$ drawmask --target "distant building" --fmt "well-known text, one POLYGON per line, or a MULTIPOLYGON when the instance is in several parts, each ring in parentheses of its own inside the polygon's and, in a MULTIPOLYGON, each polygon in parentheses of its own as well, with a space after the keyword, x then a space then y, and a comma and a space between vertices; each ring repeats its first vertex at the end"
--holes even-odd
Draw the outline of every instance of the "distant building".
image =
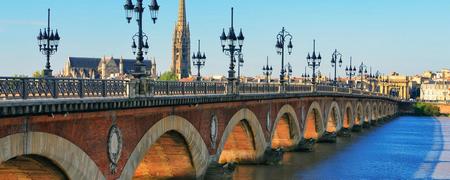
POLYGON ((425 83, 421 85, 421 89, 420 91, 421 93, 420 98, 422 101, 439 102, 446 102, 450 100, 450 85, 446 82, 428 82, 430 83, 425 83))
POLYGON ((177 75, 179 79, 187 78, 191 76, 190 41, 190 32, 189 25, 187 22, 185 0, 179 0, 179 5, 178 20, 176 24, 173 39, 173 49, 172 58, 171 71, 177 75))
MULTIPOLYGON (((69 57, 60 76, 64 77, 75 78, 100 79, 121 79, 131 77, 132 73, 134 69, 135 59, 127 59, 119 58, 121 59, 116 59, 112 57, 93 58, 79 57, 69 57)), ((152 77, 156 77, 156 64, 154 59, 153 63, 147 59, 144 63, 146 66, 146 73, 152 77)))
POLYGON ((410 80, 408 76, 400 75, 398 73, 394 72, 389 75, 385 76, 382 76, 380 82, 378 83, 379 87, 380 93, 384 94, 388 94, 399 97, 403 99, 409 99, 411 98, 410 94, 410 90, 412 87, 410 80))

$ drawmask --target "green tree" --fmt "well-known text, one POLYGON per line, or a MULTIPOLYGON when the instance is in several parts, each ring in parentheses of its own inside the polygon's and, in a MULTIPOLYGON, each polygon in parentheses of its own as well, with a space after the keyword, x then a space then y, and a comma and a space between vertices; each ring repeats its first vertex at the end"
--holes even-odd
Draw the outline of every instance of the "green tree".
POLYGON ((166 81, 177 81, 178 79, 177 75, 174 73, 170 71, 167 71, 163 73, 159 78, 159 80, 166 81))
POLYGON ((432 104, 427 103, 423 103, 419 102, 413 105, 414 110, 416 115, 423 116, 438 116, 440 115, 440 111, 439 107, 432 104))
POLYGON ((33 78, 40 78, 44 77, 44 73, 43 70, 38 71, 40 70, 33 72, 32 75, 33 78))

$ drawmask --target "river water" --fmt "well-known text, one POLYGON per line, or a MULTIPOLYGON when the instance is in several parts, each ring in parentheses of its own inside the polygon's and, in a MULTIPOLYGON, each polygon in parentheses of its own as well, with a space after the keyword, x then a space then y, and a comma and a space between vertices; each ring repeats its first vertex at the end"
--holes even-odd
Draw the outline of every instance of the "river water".
POLYGON ((271 166, 265 165, 241 165, 237 167, 233 175, 233 179, 271 179, 275 180, 306 179, 322 179, 327 180, 346 179, 450 179, 450 118, 416 117, 401 117, 369 129, 365 129, 359 133, 353 133, 351 137, 338 137, 337 143, 330 144, 322 143, 316 145, 314 152, 290 152, 285 154, 280 165, 271 166))

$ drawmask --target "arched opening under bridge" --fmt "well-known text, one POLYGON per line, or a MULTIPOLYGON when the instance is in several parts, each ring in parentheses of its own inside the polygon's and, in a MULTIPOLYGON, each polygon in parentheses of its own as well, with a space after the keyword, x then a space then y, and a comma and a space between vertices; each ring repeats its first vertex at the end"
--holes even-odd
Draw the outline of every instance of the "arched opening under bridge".
POLYGON ((8 160, 0 164, 0 179, 19 180, 51 179, 54 180, 64 180, 69 179, 65 172, 55 163, 49 159, 41 156, 35 155, 21 155, 23 156, 18 156, 8 160))

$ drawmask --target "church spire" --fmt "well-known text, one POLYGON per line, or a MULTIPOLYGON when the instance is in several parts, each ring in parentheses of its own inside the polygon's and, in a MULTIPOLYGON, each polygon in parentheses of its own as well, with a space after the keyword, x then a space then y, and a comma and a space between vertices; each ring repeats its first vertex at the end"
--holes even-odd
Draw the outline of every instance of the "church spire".
POLYGON ((186 11, 186 7, 185 0, 179 0, 179 5, 178 20, 176 23, 173 40, 173 56, 171 68, 172 72, 176 74, 180 79, 190 77, 191 73, 190 45, 190 34, 189 25, 187 22, 186 11))
POLYGON ((187 24, 186 19, 187 19, 186 17, 186 13, 185 0, 179 0, 179 4, 178 19, 178 23, 183 26, 185 26, 187 24))

